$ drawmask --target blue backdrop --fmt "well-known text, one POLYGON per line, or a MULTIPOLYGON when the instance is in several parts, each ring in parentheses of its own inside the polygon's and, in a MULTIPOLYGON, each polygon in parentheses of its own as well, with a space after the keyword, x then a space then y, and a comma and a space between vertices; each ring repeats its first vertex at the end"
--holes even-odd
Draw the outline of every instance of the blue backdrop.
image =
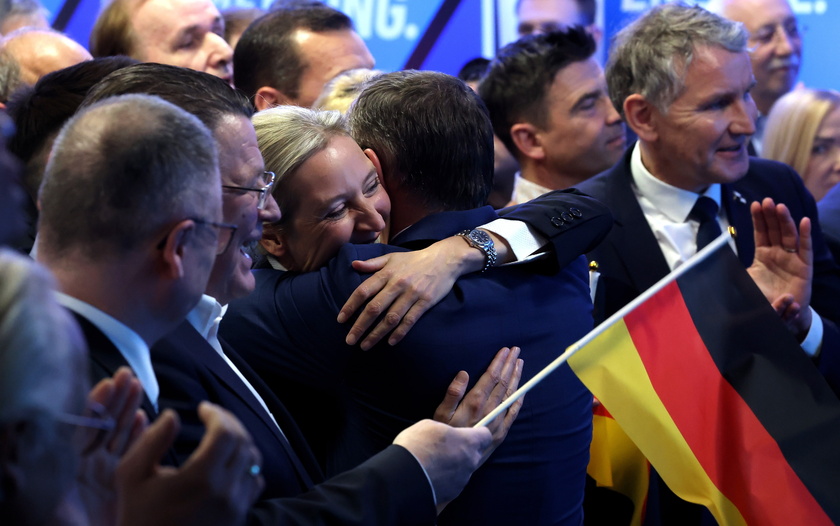
MULTIPOLYGON (((477 56, 492 57, 497 46, 513 38, 515 23, 513 12, 514 0, 327 0, 328 4, 346 13, 353 19, 359 33, 366 41, 377 62, 377 67, 384 70, 394 70, 408 67, 435 70, 455 74, 466 61, 477 56)), ((809 87, 840 89, 840 67, 835 49, 836 38, 833 33, 840 24, 840 4, 826 0, 789 0, 805 29, 803 64, 799 78, 809 87)), ((42 0, 52 14, 54 26, 65 31, 74 39, 85 45, 100 5, 100 0, 42 0)), ((662 3, 662 0, 604 0, 599 13, 607 38, 647 8, 662 3)), ((221 9, 236 6, 268 5, 271 0, 215 0, 221 9)))

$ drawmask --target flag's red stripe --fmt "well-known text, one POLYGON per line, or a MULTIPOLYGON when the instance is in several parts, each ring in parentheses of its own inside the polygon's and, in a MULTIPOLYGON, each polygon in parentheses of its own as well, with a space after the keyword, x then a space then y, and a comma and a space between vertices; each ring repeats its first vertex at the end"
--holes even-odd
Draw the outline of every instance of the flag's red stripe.
POLYGON ((748 524, 768 524, 772 523, 831 524, 826 515, 783 456, 776 442, 761 424, 741 397, 721 375, 696 329, 676 283, 671 283, 662 291, 626 317, 625 322, 650 377, 652 385, 698 460, 719 489, 739 510, 748 524), (663 324, 650 322, 667 314, 663 324), (657 348, 668 351, 655 356, 657 348), (704 400, 700 407, 697 403, 698 398, 704 400))

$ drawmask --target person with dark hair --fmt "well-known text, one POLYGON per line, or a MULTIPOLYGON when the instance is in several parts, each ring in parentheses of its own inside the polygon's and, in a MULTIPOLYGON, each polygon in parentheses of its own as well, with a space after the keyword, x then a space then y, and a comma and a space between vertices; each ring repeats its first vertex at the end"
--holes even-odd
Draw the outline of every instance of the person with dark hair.
MULTIPOLYGON (((149 347, 179 324, 201 295, 222 239, 218 232, 221 207, 219 172, 214 142, 205 126, 193 116, 155 97, 131 95, 105 101, 80 111, 63 128, 55 142, 39 196, 41 210, 37 258, 51 270, 61 288, 57 301, 71 312, 81 328, 89 350, 88 363, 93 381, 110 378, 129 366, 140 381, 140 405, 150 418, 157 418, 159 387, 150 364, 149 347)), ((230 524, 239 521, 263 485, 258 473, 262 458, 245 431, 223 411, 206 406, 201 413, 207 424, 209 440, 182 469, 200 490, 187 490, 173 517, 192 509, 199 515, 182 518, 230 524), (193 498, 204 494, 209 499, 193 508, 193 498), (206 469, 199 468, 198 456, 204 458, 206 469)), ((134 460, 134 469, 125 468, 129 486, 160 474, 174 481, 175 470, 159 471, 158 462, 177 429, 175 416, 168 411, 151 448, 134 460)), ((133 502, 132 516, 143 506, 133 502)), ((158 497, 173 494, 158 490, 158 497)))
POLYGON ((517 0, 515 10, 518 23, 517 30, 520 37, 533 34, 542 34, 577 26, 585 27, 599 41, 601 37, 601 30, 596 24, 596 0, 517 0))
POLYGON ((89 49, 94 57, 125 55, 144 62, 152 62, 184 67, 212 74, 230 82, 232 78, 231 66, 232 50, 224 38, 225 30, 224 20, 212 0, 112 0, 99 14, 90 35, 89 49))
MULTIPOLYGON (((488 197, 488 204, 497 209, 505 207, 510 201, 513 190, 514 177, 519 168, 518 163, 505 146, 494 133, 494 168, 493 189, 488 197)), ((475 91, 478 91, 479 82, 486 72, 491 61, 483 57, 476 57, 463 65, 457 76, 475 91)))
POLYGON ((265 14, 265 10, 255 7, 250 8, 242 7, 232 7, 221 12, 225 23, 225 32, 224 36, 231 49, 235 49, 238 42, 242 34, 251 23, 265 14))
POLYGON ((258 110, 282 104, 291 104, 310 108, 329 81, 342 72, 360 68, 373 69, 375 62, 362 39, 354 30, 352 22, 345 14, 320 2, 296 2, 289 5, 273 7, 268 14, 252 23, 242 35, 234 55, 234 84, 249 96, 258 110))
POLYGON ((7 112, 14 122, 16 132, 9 143, 9 150, 24 163, 23 183, 30 198, 27 203, 27 214, 29 223, 28 236, 18 248, 27 253, 31 250, 35 237, 38 213, 36 206, 37 196, 51 147, 61 127, 76 111, 92 86, 113 71, 137 62, 127 57, 106 57, 83 62, 45 75, 31 87, 20 90, 8 103, 7 112))
POLYGON ((560 31, 524 37, 502 49, 490 66, 479 87, 479 93, 489 110, 495 133, 520 163, 520 173, 515 177, 512 203, 522 203, 551 190, 572 187, 610 167, 620 158, 625 146, 625 130, 620 116, 610 102, 602 69, 594 58, 595 42, 591 35, 579 26, 560 31))
POLYGON ((277 221, 280 216, 263 163, 249 118, 253 110, 245 97, 220 80, 204 73, 158 64, 138 64, 111 74, 92 90, 85 105, 126 93, 145 93, 159 96, 197 116, 211 131, 217 144, 222 182, 223 226, 227 240, 218 252, 203 296, 181 325, 151 348, 152 366, 160 388, 159 406, 178 410, 184 427, 172 450, 177 460, 184 460, 193 452, 204 431, 195 409, 204 398, 227 408, 243 421, 263 455, 262 471, 266 484, 260 500, 251 510, 251 521, 262 525, 305 520, 309 524, 421 524, 427 522, 425 510, 431 508, 430 489, 445 498, 474 468, 474 458, 443 444, 445 438, 471 452, 487 445, 472 440, 479 435, 424 423, 407 429, 398 441, 376 458, 326 482, 305 438, 274 393, 230 346, 216 336, 218 324, 229 301, 248 295, 255 288, 245 247, 260 239, 262 221, 277 221), (439 467, 450 463, 451 471, 446 471, 442 484, 439 467))
MULTIPOLYGON (((639 138, 615 166, 577 187, 603 201, 615 215, 615 223, 607 239, 588 256, 597 263, 600 278, 594 292, 596 321, 602 322, 690 258, 708 242, 707 233, 734 227, 738 235, 731 244, 767 300, 780 314, 834 391, 840 393, 840 270, 832 258, 821 230, 816 205, 800 178, 788 165, 748 156, 747 145, 755 129, 756 106, 750 94, 756 83, 749 59, 749 37, 743 25, 711 13, 697 5, 675 2, 654 7, 616 35, 605 73, 614 105, 639 138), (799 307, 791 314, 786 306, 794 303, 799 307)), ((703 524, 702 508, 676 498, 659 478, 652 478, 646 517, 661 524, 703 524)))
MULTIPOLYGON (((305 404, 310 394, 325 389, 338 397, 342 419, 324 422, 313 407, 299 410, 300 419, 317 420, 321 429, 339 434, 328 460, 328 470, 339 471, 380 452, 407 423, 419 420, 435 407, 440 391, 460 369, 472 375, 482 372, 501 343, 521 344, 527 374, 533 375, 592 326, 586 265, 579 255, 600 240, 610 216, 597 202, 574 193, 556 193, 557 201, 541 211, 544 224, 535 227, 547 238, 560 244, 553 257, 530 264, 496 267, 509 250, 476 226, 499 218, 485 203, 492 181, 492 128, 483 103, 469 87, 455 77, 433 72, 404 71, 382 75, 363 91, 349 113, 351 139, 342 128, 340 115, 288 107, 268 109, 253 117, 268 167, 284 173, 276 190, 289 204, 274 229, 269 251, 289 272, 270 269, 256 271, 257 293, 232 303, 219 331, 272 383, 294 382, 299 403, 305 404), (343 303, 359 285, 375 288, 378 278, 367 279, 366 271, 376 270, 376 262, 359 265, 353 261, 384 255, 389 260, 438 240, 451 248, 442 259, 430 261, 428 268, 443 268, 462 248, 472 255, 463 266, 480 272, 463 277, 424 316, 410 315, 412 330, 391 347, 361 339, 361 330, 347 335, 343 303), (372 243, 390 219, 392 245, 372 243)), ((563 367, 531 392, 506 440, 473 476, 465 489, 438 517, 438 524, 579 524, 591 426, 591 397, 569 369, 563 367)), ((365 315, 393 317, 391 309, 372 307, 365 315)), ((527 215, 528 203, 513 213, 527 215)))

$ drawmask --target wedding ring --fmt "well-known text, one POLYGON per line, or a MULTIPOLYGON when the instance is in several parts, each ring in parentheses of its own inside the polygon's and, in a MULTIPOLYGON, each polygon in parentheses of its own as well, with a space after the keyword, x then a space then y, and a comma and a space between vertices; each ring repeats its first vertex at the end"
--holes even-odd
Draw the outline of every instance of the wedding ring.
POLYGON ((248 471, 249 475, 255 478, 259 476, 261 472, 261 468, 258 464, 254 464, 252 465, 251 465, 248 471))
POLYGON ((789 253, 797 253, 798 251, 797 249, 793 248, 794 249, 789 248, 785 248, 784 250, 789 253))

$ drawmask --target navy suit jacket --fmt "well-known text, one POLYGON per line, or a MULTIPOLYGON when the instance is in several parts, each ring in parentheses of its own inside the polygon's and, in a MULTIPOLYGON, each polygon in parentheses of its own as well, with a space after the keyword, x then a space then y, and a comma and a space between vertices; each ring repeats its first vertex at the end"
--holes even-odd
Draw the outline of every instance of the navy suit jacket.
MULTIPOLYGON (((401 429, 420 419, 430 417, 457 371, 468 370, 472 383, 479 378, 500 346, 520 345, 525 363, 523 383, 593 327, 585 258, 576 257, 604 235, 610 218, 603 207, 592 200, 575 196, 563 207, 546 206, 535 217, 541 231, 581 243, 563 244, 562 258, 575 260, 558 273, 558 261, 551 258, 525 265, 496 268, 459 279, 450 294, 421 319, 398 346, 379 345, 367 353, 343 343, 349 325, 336 324, 335 317, 347 297, 367 277, 352 270, 350 262, 406 249, 387 245, 344 245, 337 257, 319 271, 303 274, 266 270, 256 271, 257 287, 252 296, 231 304, 220 332, 270 384, 299 382, 302 400, 308 385, 340 392, 342 421, 320 423, 321 427, 337 427, 338 446, 329 460, 330 471, 339 471, 360 462, 385 447, 401 429), (575 230, 588 231, 588 236, 572 234, 575 230), (569 215, 575 207, 582 217, 569 215)), ((591 396, 567 366, 561 367, 530 393, 505 442, 473 476, 463 493, 440 515, 439 524, 579 524, 591 428, 591 396)), ((470 211, 438 213, 425 218, 398 236, 394 243, 417 248, 496 218, 490 207, 470 211)), ((314 409, 303 413, 302 418, 319 416, 314 409)))
MULTIPOLYGON (((752 221, 749 208, 751 202, 768 197, 787 206, 797 224, 804 217, 811 218, 814 253, 814 279, 811 305, 822 318, 825 328, 819 368, 835 392, 840 393, 840 332, 837 325, 840 321, 840 270, 830 254, 821 230, 815 202, 802 183, 801 179, 789 166, 776 162, 751 157, 747 175, 734 183, 722 185, 722 204, 730 224, 737 230, 736 245, 739 258, 746 268, 752 264, 755 251, 752 221)), ((633 148, 629 148, 622 160, 608 171, 578 185, 580 190, 602 201, 612 212, 615 222, 605 241, 588 255, 591 260, 597 261, 601 275, 595 301, 596 323, 604 320, 651 286, 670 271, 667 263, 636 199, 631 186, 630 157, 633 148)))
POLYGON ((840 185, 835 185, 817 204, 820 220, 821 227, 827 243, 835 261, 840 261, 840 185))
MULTIPOLYGON (((738 255, 745 267, 751 266, 755 251, 752 221, 749 208, 751 202, 770 196, 777 203, 786 203, 797 225, 803 216, 811 218, 814 250, 814 279, 811 304, 824 321, 824 335, 819 368, 835 392, 840 393, 840 333, 836 325, 840 318, 840 272, 828 250, 820 228, 814 201, 795 172, 784 164, 750 157, 748 173, 735 183, 722 185, 722 201, 729 223, 737 229, 736 243, 738 255)), ((630 165, 632 146, 620 162, 609 170, 578 185, 579 189, 602 201, 614 215, 615 223, 606 240, 588 255, 589 259, 597 262, 601 274, 595 300, 596 323, 603 321, 666 275, 670 270, 633 192, 630 165)), ((709 524, 712 516, 700 507, 680 500, 665 486, 654 471, 651 483, 646 524, 709 524)), ((596 491, 587 494, 587 507, 599 508, 606 494, 596 491)))
POLYGON ((429 483, 418 462, 404 448, 392 446, 374 459, 326 482, 307 444, 294 421, 280 402, 256 374, 231 347, 222 342, 224 352, 258 392, 283 431, 283 436, 263 407, 229 365, 186 320, 176 329, 152 348, 153 366, 160 385, 159 408, 170 408, 178 412, 182 422, 181 431, 173 447, 175 455, 182 463, 194 450, 204 433, 204 426, 197 418, 196 409, 201 400, 208 400, 229 410, 243 423, 263 456, 263 473, 266 485, 260 499, 249 513, 249 524, 345 524, 349 525, 402 524, 434 524, 435 512, 429 483))

